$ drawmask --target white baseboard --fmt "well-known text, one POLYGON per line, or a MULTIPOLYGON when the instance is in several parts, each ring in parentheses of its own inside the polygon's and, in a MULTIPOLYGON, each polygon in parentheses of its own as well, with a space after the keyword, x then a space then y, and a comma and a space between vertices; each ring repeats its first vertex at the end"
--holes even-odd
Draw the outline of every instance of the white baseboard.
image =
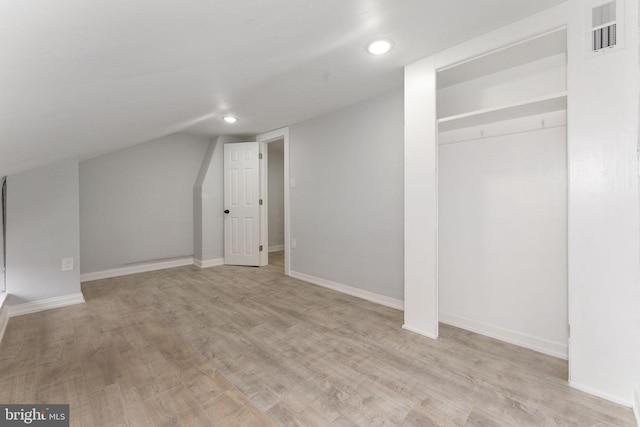
POLYGON ((568 356, 568 347, 566 343, 560 343, 533 336, 519 332, 494 326, 473 320, 445 313, 439 313, 439 321, 446 324, 500 340, 545 354, 567 360, 568 356))
POLYGON ((6 304, 6 300, 7 294, 3 291, 0 295, 0 343, 1 343, 5 331, 8 324, 9 316, 8 305, 6 304))
POLYGON ((632 402, 609 394, 593 388, 577 383, 574 381, 569 381, 569 385, 573 388, 593 395, 630 408, 634 406, 632 402))
POLYGON ((408 331, 422 335, 432 339, 438 339, 438 336, 429 332, 421 330, 417 328, 412 327, 408 325, 404 324, 402 328, 408 331))
POLYGON ((404 305, 403 301, 397 299, 367 291, 357 288, 335 282, 298 272, 290 271, 290 277, 305 281, 310 283, 353 296, 392 308, 400 310, 404 310, 404 305))
POLYGON ((153 262, 143 264, 139 264, 125 267, 96 272, 81 274, 81 282, 85 282, 116 277, 165 269, 193 265, 194 263, 194 259, 190 257, 186 258, 175 259, 167 261, 153 262))
POLYGON ((285 249, 285 245, 283 243, 282 245, 270 246, 268 250, 269 253, 273 252, 282 251, 285 249))
POLYGON ((206 268, 224 265, 224 258, 220 258, 216 259, 212 259, 206 260, 194 259, 193 262, 194 265, 200 268, 206 268))
POLYGON ((634 392, 634 403, 633 407, 636 420, 637 423, 639 427, 640 427, 640 389, 636 389, 634 392))
POLYGON ((11 317, 38 312, 46 310, 68 306, 83 303, 85 302, 84 297, 82 293, 72 294, 58 297, 54 297, 45 299, 16 305, 8 306, 8 316, 11 317))

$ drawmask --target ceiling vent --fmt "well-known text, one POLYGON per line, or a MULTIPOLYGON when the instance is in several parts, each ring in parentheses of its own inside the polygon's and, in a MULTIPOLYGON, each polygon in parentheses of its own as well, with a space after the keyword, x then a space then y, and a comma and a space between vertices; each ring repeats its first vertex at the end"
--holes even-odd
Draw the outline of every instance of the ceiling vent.
POLYGON ((593 56, 619 49, 622 45, 624 33, 624 0, 597 0, 590 3, 590 9, 587 14, 589 34, 589 48, 588 53, 593 56))

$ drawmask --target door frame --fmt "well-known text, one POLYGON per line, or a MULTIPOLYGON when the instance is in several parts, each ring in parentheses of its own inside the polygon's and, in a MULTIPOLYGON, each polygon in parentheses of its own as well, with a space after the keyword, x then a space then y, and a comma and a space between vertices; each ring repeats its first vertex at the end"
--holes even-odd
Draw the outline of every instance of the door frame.
POLYGON ((260 253, 260 265, 268 265, 268 259, 268 176, 267 153, 266 144, 280 140, 284 140, 284 243, 285 247, 284 270, 284 275, 290 276, 290 234, 291 230, 290 217, 290 186, 289 143, 289 127, 285 127, 260 134, 256 136, 256 142, 260 142, 261 151, 264 160, 261 164, 260 174, 261 174, 260 185, 261 197, 263 201, 260 214, 260 225, 261 241, 265 249, 260 253))
POLYGON ((6 201, 7 181, 7 177, 5 176, 0 177, 0 293, 6 292, 6 222, 6 201))

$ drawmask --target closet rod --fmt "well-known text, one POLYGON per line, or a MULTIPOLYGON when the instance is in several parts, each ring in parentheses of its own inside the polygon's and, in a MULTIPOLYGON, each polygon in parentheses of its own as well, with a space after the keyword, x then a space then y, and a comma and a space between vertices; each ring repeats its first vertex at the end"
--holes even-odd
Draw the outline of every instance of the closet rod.
POLYGON ((523 134, 532 132, 536 132, 542 130, 553 129, 557 128, 566 127, 566 123, 562 125, 558 125, 538 128, 529 130, 501 133, 488 136, 483 135, 465 139, 448 142, 440 143, 439 141, 438 145, 448 145, 472 141, 481 140, 489 138, 493 138, 505 136, 523 134))

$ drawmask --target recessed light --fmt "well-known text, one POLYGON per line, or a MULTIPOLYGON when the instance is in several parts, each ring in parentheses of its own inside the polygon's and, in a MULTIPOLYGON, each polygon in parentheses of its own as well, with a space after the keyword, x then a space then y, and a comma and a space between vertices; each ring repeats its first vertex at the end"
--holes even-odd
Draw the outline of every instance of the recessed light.
POLYGON ((222 119, 226 122, 232 124, 237 122, 238 120, 239 119, 233 116, 227 115, 225 116, 223 116, 222 119))
POLYGON ((386 39, 381 39, 372 42, 368 45, 367 50, 370 54, 375 55, 382 55, 390 51, 393 46, 393 44, 390 40, 386 39))

